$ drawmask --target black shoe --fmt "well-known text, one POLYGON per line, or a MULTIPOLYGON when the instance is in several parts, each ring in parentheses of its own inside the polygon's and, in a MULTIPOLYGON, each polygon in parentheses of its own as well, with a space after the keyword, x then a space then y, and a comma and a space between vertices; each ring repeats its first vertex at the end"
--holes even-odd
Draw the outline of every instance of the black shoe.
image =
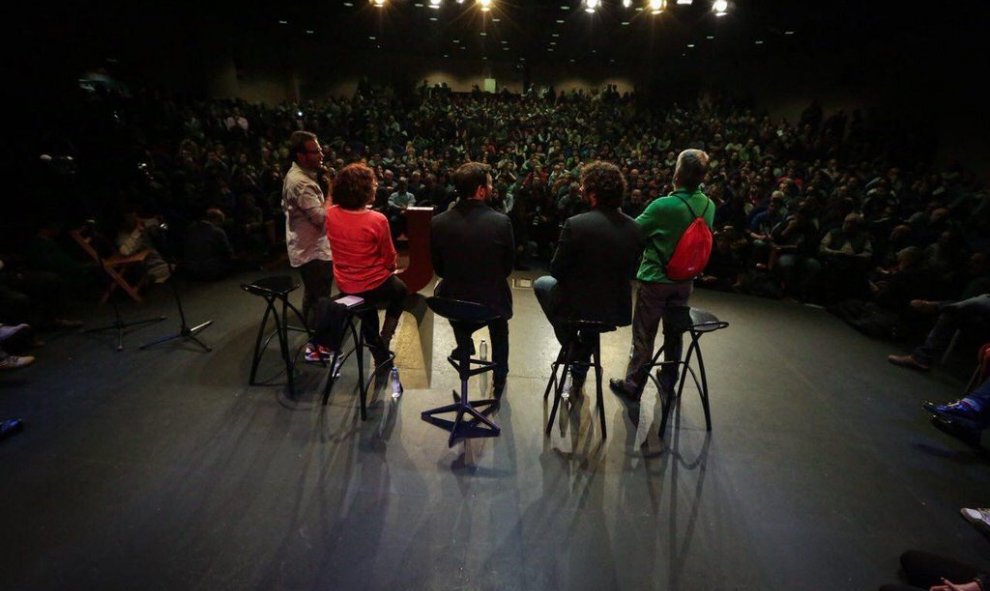
POLYGON ((386 373, 391 369, 394 356, 395 355, 386 349, 372 348, 372 355, 375 368, 375 373, 386 373))
POLYGON ((613 393, 626 400, 632 402, 640 402, 640 395, 631 393, 626 389, 624 380, 618 379, 609 379, 609 386, 613 393))
POLYGON ((971 446, 979 446, 981 431, 973 428, 967 427, 949 418, 933 415, 930 419, 931 424, 937 429, 971 446))

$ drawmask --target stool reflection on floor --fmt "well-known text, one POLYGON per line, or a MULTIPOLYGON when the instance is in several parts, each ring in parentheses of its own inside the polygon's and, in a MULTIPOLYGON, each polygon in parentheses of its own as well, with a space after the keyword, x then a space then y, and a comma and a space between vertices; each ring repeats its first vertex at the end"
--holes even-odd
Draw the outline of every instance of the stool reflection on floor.
MULTIPOLYGON (((493 361, 471 358, 471 352, 457 347, 447 359, 457 372, 461 383, 460 392, 452 391, 455 403, 422 412, 421 417, 425 421, 449 431, 448 447, 452 447, 458 440, 481 437, 497 437, 502 429, 488 417, 497 407, 498 401, 494 399, 468 401, 468 382, 471 377, 495 370, 495 365, 493 361), (439 418, 435 415, 456 412, 454 420, 439 418)), ((438 315, 448 319, 456 331, 466 331, 472 334, 500 316, 487 306, 472 302, 430 296, 427 300, 428 307, 438 315)))

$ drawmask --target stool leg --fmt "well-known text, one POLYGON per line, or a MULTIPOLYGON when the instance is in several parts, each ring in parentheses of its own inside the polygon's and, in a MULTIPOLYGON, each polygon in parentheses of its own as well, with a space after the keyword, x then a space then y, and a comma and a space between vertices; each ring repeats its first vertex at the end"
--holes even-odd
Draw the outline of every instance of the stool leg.
POLYGON ((358 373, 360 406, 361 417, 362 421, 367 420, 367 404, 366 400, 367 394, 367 387, 364 376, 364 349, 365 343, 363 337, 363 324, 364 320, 362 318, 362 331, 358 332, 352 320, 350 324, 351 331, 355 345, 354 351, 357 356, 358 373))
POLYGON ((596 388, 597 404, 598 408, 602 435, 602 439, 607 438, 607 432, 603 393, 603 372, 600 360, 600 336, 596 334, 594 343, 593 354, 594 365, 596 377, 596 388))
POLYGON ((692 338, 685 355, 681 371, 677 392, 677 398, 680 398, 682 392, 686 381, 692 356, 696 351, 700 351, 697 337, 692 332, 692 338))
POLYGON ((700 392, 706 421, 706 427, 708 431, 712 430, 710 413, 709 394, 706 373, 703 358, 698 341, 699 336, 692 342, 695 346, 701 378, 702 387, 700 392))
POLYGON ((338 359, 341 355, 341 351, 335 351, 330 363, 328 371, 329 373, 326 384, 324 387, 322 405, 326 406, 328 402, 329 396, 334 384, 336 378, 334 370, 338 359))
POLYGON ((284 331, 284 323, 279 317, 278 311, 274 310, 273 316, 276 326, 282 356, 286 367, 288 388, 290 396, 294 396, 294 368, 290 357, 286 335, 284 331))
POLYGON ((256 385, 256 374, 263 351, 261 348, 261 343, 263 338, 269 315, 272 311, 272 306, 273 300, 265 298, 267 303, 266 309, 257 335, 251 372, 249 382, 250 385, 256 385))
MULTIPOLYGON (((562 395, 563 388, 567 380, 568 373, 571 373, 571 365, 574 355, 574 345, 575 339, 571 338, 567 344, 561 347, 561 352, 558 356, 557 366, 563 365, 563 369, 559 381, 556 378, 556 367, 553 374, 554 388, 554 399, 550 415, 546 426, 545 435, 550 435, 562 395), (558 360, 563 354, 563 362, 558 360)), ((550 384, 548 382, 548 389, 550 384)))
POLYGON ((556 387, 557 383, 557 371, 565 356, 565 347, 562 346, 555 361, 551 365, 552 371, 550 381, 549 379, 543 396, 545 401, 547 399, 551 390, 551 387, 556 387))

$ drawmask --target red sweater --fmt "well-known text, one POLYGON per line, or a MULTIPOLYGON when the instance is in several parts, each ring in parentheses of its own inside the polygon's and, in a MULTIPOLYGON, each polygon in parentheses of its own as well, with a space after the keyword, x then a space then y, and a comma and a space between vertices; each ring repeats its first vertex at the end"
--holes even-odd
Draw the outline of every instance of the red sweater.
POLYGON ((373 210, 347 210, 335 205, 328 209, 326 219, 327 236, 334 254, 333 266, 334 276, 342 293, 355 294, 371 290, 379 286, 392 274, 396 266, 396 251, 392 242, 387 217, 373 210))

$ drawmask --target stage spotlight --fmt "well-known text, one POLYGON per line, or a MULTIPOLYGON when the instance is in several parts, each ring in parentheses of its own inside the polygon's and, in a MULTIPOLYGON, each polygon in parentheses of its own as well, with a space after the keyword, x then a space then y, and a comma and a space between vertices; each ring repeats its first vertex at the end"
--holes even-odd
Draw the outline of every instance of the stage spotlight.
POLYGON ((715 0, 712 6, 712 10, 720 16, 726 14, 728 7, 728 0, 715 0))
POLYGON ((493 0, 478 0, 478 2, 481 8, 481 10, 486 12, 490 10, 493 0))
POLYGON ((385 3, 385 0, 371 0, 371 2, 374 6, 379 8, 384 7, 385 3))
POLYGON ((665 9, 666 5, 666 0, 649 0, 648 6, 650 7, 651 13, 655 15, 658 14, 665 9))
POLYGON ((586 7, 585 11, 589 13, 594 13, 600 3, 600 0, 585 0, 586 7))
POLYGON ((441 0, 430 0, 430 8, 434 9, 438 9, 440 8, 441 0))
POLYGON ((677 0, 676 4, 681 5, 691 5, 693 1, 694 0, 677 0))
POLYGON ((623 7, 627 8, 631 7, 632 3, 632 0, 622 0, 622 3, 623 7))

